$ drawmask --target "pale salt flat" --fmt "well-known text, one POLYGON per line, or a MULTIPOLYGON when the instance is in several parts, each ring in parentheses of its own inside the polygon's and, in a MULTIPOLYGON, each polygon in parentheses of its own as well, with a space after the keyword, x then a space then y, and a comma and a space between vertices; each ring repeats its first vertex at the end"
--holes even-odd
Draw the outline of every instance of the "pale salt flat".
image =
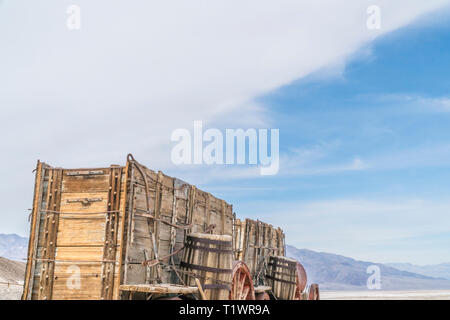
POLYGON ((387 291, 375 290, 365 291, 324 291, 320 292, 320 296, 321 300, 450 300, 450 290, 422 290, 414 291, 410 290, 400 291, 387 291))

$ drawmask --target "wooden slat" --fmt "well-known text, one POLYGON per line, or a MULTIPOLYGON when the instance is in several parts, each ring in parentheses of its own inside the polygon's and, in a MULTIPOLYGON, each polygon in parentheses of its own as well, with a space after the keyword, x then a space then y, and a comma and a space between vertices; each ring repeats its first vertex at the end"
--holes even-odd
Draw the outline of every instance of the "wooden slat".
POLYGON ((75 218, 73 219, 60 219, 60 227, 58 231, 58 246, 103 246, 105 239, 105 223, 106 218, 104 215, 100 220, 96 219, 75 218))
POLYGON ((139 285, 121 285, 120 288, 121 291, 138 292, 146 293, 167 294, 198 294, 198 288, 196 287, 185 286, 166 284, 155 285, 147 284, 141 284, 139 285))
POLYGON ((89 193, 96 192, 107 192, 109 185, 109 169, 101 169, 101 171, 105 173, 101 175, 83 175, 75 176, 69 175, 78 170, 66 170, 64 176, 62 188, 62 192, 78 193, 89 192, 89 193))
POLYGON ((36 257, 37 251, 38 240, 39 234, 36 233, 39 231, 40 218, 41 214, 40 210, 43 191, 43 182, 44 176, 43 167, 43 163, 38 160, 36 168, 35 186, 34 191, 32 215, 32 219, 30 229, 30 236, 29 240, 28 249, 27 261, 23 293, 22 300, 26 300, 31 299, 34 276, 35 263, 34 258, 36 257))
MULTIPOLYGON (((45 220, 44 236, 45 242, 43 256, 44 259, 48 259, 48 262, 42 263, 39 292, 39 299, 47 300, 52 299, 54 274, 55 265, 53 261, 55 257, 57 242, 57 234, 59 222, 59 215, 52 213, 46 215, 45 220)), ((51 169, 49 176, 49 188, 47 198, 47 210, 58 212, 60 210, 61 202, 61 190, 63 170, 61 169, 51 169)))
POLYGON ((86 213, 86 214, 99 212, 103 212, 107 211, 108 193, 109 192, 63 192, 61 200, 61 212, 64 213, 86 213), (93 199, 101 199, 101 201, 92 202, 88 205, 84 205, 80 202, 71 202, 75 200, 82 199, 84 198, 93 199))
POLYGON ((56 260, 60 260, 71 261, 69 260, 78 261, 102 261, 103 257, 103 246, 91 247, 81 246, 83 247, 58 247, 57 249, 56 260))
POLYGON ((100 289, 101 285, 101 263, 91 264, 93 263, 57 263, 55 269, 54 292, 53 299, 58 300, 97 300, 101 298, 101 293, 100 289))
MULTIPOLYGON (((103 256, 103 260, 116 261, 116 253, 117 247, 119 222, 120 216, 119 217, 120 204, 122 171, 122 167, 112 167, 110 173, 110 184, 108 194, 107 211, 111 213, 107 213, 106 225, 104 233, 104 239, 105 239, 103 256)), ((102 276, 101 299, 112 299, 114 290, 115 267, 116 263, 111 263, 107 262, 102 264, 102 276)))

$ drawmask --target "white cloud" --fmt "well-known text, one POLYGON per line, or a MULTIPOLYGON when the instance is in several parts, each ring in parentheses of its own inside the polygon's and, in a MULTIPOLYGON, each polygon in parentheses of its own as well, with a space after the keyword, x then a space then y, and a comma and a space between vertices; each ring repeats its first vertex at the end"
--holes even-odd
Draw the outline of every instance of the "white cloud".
POLYGON ((417 97, 411 97, 412 103, 416 103, 420 107, 422 112, 442 112, 446 113, 450 112, 450 98, 446 97, 434 98, 419 97, 421 96, 417 97))
POLYGON ((285 175, 292 176, 315 175, 332 174, 351 171, 359 171, 369 169, 369 165, 357 155, 350 160, 344 161, 343 163, 331 164, 327 163, 329 160, 325 163, 321 163, 321 160, 326 160, 337 148, 336 146, 324 145, 318 145, 310 149, 304 149, 298 150, 293 154, 288 153, 283 155, 280 166, 280 172, 285 175))
MULTIPOLYGON (((1 159, 1 174, 4 181, 17 179, 15 172, 29 171, 37 157, 59 166, 88 166, 122 162, 126 153, 133 152, 140 161, 158 169, 170 167, 170 133, 175 128, 191 126, 194 119, 225 126, 270 126, 271 121, 262 107, 253 102, 254 98, 327 66, 344 64, 347 58, 376 37, 411 23, 418 16, 439 8, 449 2, 444 0, 416 1, 377 1, 382 10, 382 30, 376 31, 366 29, 366 8, 373 2, 356 0, 338 2, 333 0, 309 1, 288 0, 204 1, 76 1, 81 8, 81 31, 69 31, 66 27, 66 8, 71 3, 53 0, 34 2, 17 0, 4 2, 0 8, 0 104, 4 121, 0 130, 2 153, 10 155, 1 159)), ((3 195, 11 199, 9 208, 3 208, 15 218, 1 228, 18 231, 16 226, 24 224, 21 214, 29 201, 32 175, 17 182, 17 187, 1 186, 3 195)))
POLYGON ((423 241, 439 235, 447 235, 446 241, 450 241, 450 216, 447 211, 450 206, 450 199, 392 198, 348 198, 344 199, 326 199, 312 202, 262 203, 256 208, 259 218, 281 226, 285 230, 289 243, 300 248, 307 248, 315 250, 336 253, 364 260, 381 262, 392 261, 404 261, 418 263, 436 263, 450 261, 450 255, 448 251, 444 252, 435 248, 436 242, 427 241, 425 246, 423 241))
POLYGON ((368 165, 371 169, 378 170, 393 170, 426 167, 447 167, 450 161, 450 144, 446 143, 434 143, 432 144, 423 144, 418 146, 381 154, 368 159, 366 159, 368 165))
MULTIPOLYGON (((309 148, 296 148, 284 153, 280 157, 280 169, 278 173, 272 177, 288 177, 309 176, 337 174, 354 171, 361 171, 371 169, 368 163, 364 160, 357 156, 334 164, 332 159, 333 153, 341 147, 341 143, 335 141, 333 142, 317 144, 309 148)), ((266 176, 261 176, 260 169, 257 165, 233 165, 228 167, 213 165, 182 165, 177 168, 171 168, 171 173, 179 176, 188 181, 198 184, 210 184, 219 181, 253 179, 262 179, 266 176)))

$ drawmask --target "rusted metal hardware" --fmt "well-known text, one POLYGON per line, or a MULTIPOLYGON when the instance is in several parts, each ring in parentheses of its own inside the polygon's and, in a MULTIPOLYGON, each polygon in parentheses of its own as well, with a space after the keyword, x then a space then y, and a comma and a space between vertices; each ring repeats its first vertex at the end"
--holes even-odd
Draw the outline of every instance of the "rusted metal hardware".
POLYGON ((95 202, 99 202, 103 201, 103 198, 78 198, 74 199, 67 199, 67 203, 80 203, 84 206, 88 206, 95 202))
POLYGON ((232 246, 233 245, 229 242, 220 240, 209 239, 203 238, 199 238, 191 235, 190 238, 192 240, 185 245, 188 246, 192 244, 192 242, 198 242, 196 243, 206 244, 219 245, 223 247, 224 248, 231 248, 232 246))
POLYGON ((156 259, 146 260, 142 262, 143 265, 149 267, 154 266, 179 253, 185 249, 185 247, 182 247, 170 254, 165 256, 158 259, 156 259))
POLYGON ((34 258, 35 261, 51 262, 56 263, 118 263, 118 261, 114 260, 73 260, 55 259, 50 259, 34 258))
POLYGON ((85 170, 83 171, 67 171, 66 174, 68 176, 90 176, 101 175, 105 174, 105 172, 101 170, 85 170))
POLYGON ((212 233, 215 228, 216 228, 216 224, 211 224, 205 229, 205 233, 212 233))

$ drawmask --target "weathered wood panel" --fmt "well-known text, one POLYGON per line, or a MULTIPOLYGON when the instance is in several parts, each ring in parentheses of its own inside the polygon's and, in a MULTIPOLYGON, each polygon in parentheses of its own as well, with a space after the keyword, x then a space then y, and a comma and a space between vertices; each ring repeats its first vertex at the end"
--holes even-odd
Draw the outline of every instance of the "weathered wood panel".
POLYGON ((284 256, 284 235, 282 231, 259 221, 235 219, 232 206, 224 201, 183 181, 149 169, 130 159, 125 167, 112 166, 108 168, 90 169, 54 169, 42 163, 37 173, 30 234, 30 248, 26 274, 24 299, 38 299, 43 266, 49 264, 53 267, 52 299, 96 299, 103 297, 116 299, 120 297, 119 286, 123 284, 154 284, 159 282, 177 284, 181 283, 180 278, 184 275, 174 272, 174 267, 179 271, 183 251, 178 251, 184 246, 187 235, 194 233, 209 233, 215 235, 233 235, 234 258, 246 261, 256 282, 261 282, 262 267, 270 254, 284 256), (50 221, 57 219, 58 223, 54 235, 55 256, 53 261, 42 260, 49 245, 49 241, 46 235, 50 221), (67 272, 68 266, 79 266, 81 279, 83 284, 80 290, 72 292, 63 284, 72 279, 67 272), (59 170, 63 173, 60 189, 53 186, 53 170, 59 170), (56 206, 59 210, 47 210, 56 203, 49 196, 50 188, 60 197, 56 206), (149 260, 162 262, 146 267, 142 263, 149 260), (106 274, 108 281, 102 280, 106 274))
POLYGON ((247 265, 254 279, 255 285, 261 285, 265 284, 265 275, 269 257, 272 256, 285 256, 285 251, 284 234, 282 230, 264 222, 247 219, 244 222, 239 219, 235 219, 234 226, 234 251, 235 259, 244 261, 247 265))
POLYGON ((104 296, 106 291, 102 292, 105 287, 104 283, 106 278, 108 297, 112 297, 115 283, 117 293, 121 271, 114 272, 114 266, 121 264, 112 262, 119 260, 119 251, 122 241, 117 229, 122 226, 123 214, 125 206, 125 198, 120 196, 125 189, 126 180, 121 178, 125 171, 122 167, 116 167, 96 169, 76 169, 72 170, 60 169, 53 169, 47 166, 41 173, 44 177, 43 182, 42 201, 34 206, 33 214, 34 226, 37 232, 36 239, 36 247, 33 249, 27 264, 34 265, 26 279, 30 284, 23 299, 98 299, 104 296), (57 220, 53 238, 49 240, 49 226, 54 225, 57 220), (111 220, 114 224, 114 228, 109 227, 110 233, 108 238, 106 228, 111 220), (54 257, 50 256, 45 252, 54 246, 54 257), (53 187, 50 191, 56 195, 61 194, 56 200, 50 193, 49 185, 53 187), (60 187, 54 186, 56 180, 59 184, 58 176, 62 178, 60 187), (81 286, 72 285, 68 282, 76 283, 81 282, 81 286), (105 251, 113 254, 105 255, 105 251), (114 200, 114 207, 110 204, 114 200), (43 285, 51 287, 46 289, 43 285), (105 256, 111 258, 105 260, 105 256))
MULTIPOLYGON (((101 298, 101 279, 102 275, 101 271, 101 263, 95 263, 65 262, 63 263, 57 263, 55 269, 55 276, 52 299, 57 300, 97 300, 101 298)), ((86 258, 88 257, 81 254, 79 258, 86 258)), ((96 252, 96 256, 98 256, 98 252, 96 252)))
MULTIPOLYGON (((183 246, 187 234, 197 232, 201 233, 209 231, 213 234, 221 234, 232 235, 233 215, 232 206, 219 199, 180 180, 165 175, 161 172, 157 173, 143 166, 136 163, 135 167, 131 166, 129 173, 131 177, 132 185, 128 191, 133 194, 128 198, 133 202, 128 204, 132 217, 130 221, 130 241, 127 245, 127 249, 125 261, 126 274, 123 284, 136 283, 155 283, 160 281, 178 283, 180 282, 178 276, 173 272, 173 268, 163 268, 154 265, 144 272, 137 264, 147 259, 155 259, 168 256, 183 246), (188 230, 177 226, 192 225, 188 230), (126 266, 133 265, 132 269, 126 266)), ((178 268, 182 256, 182 252, 165 259, 164 263, 178 268)))
POLYGON ((85 171, 67 170, 63 179, 62 192, 73 192, 77 193, 88 192, 107 192, 109 187, 109 169, 104 169, 96 172, 103 172, 99 175, 95 174, 94 175, 90 175, 85 171), (81 173, 84 175, 72 175, 77 173, 81 173))
POLYGON ((105 223, 106 217, 102 217, 93 219, 77 218, 71 218, 69 219, 65 218, 61 219, 57 237, 58 237, 58 247, 71 246, 98 246, 103 247, 105 239, 105 223))

